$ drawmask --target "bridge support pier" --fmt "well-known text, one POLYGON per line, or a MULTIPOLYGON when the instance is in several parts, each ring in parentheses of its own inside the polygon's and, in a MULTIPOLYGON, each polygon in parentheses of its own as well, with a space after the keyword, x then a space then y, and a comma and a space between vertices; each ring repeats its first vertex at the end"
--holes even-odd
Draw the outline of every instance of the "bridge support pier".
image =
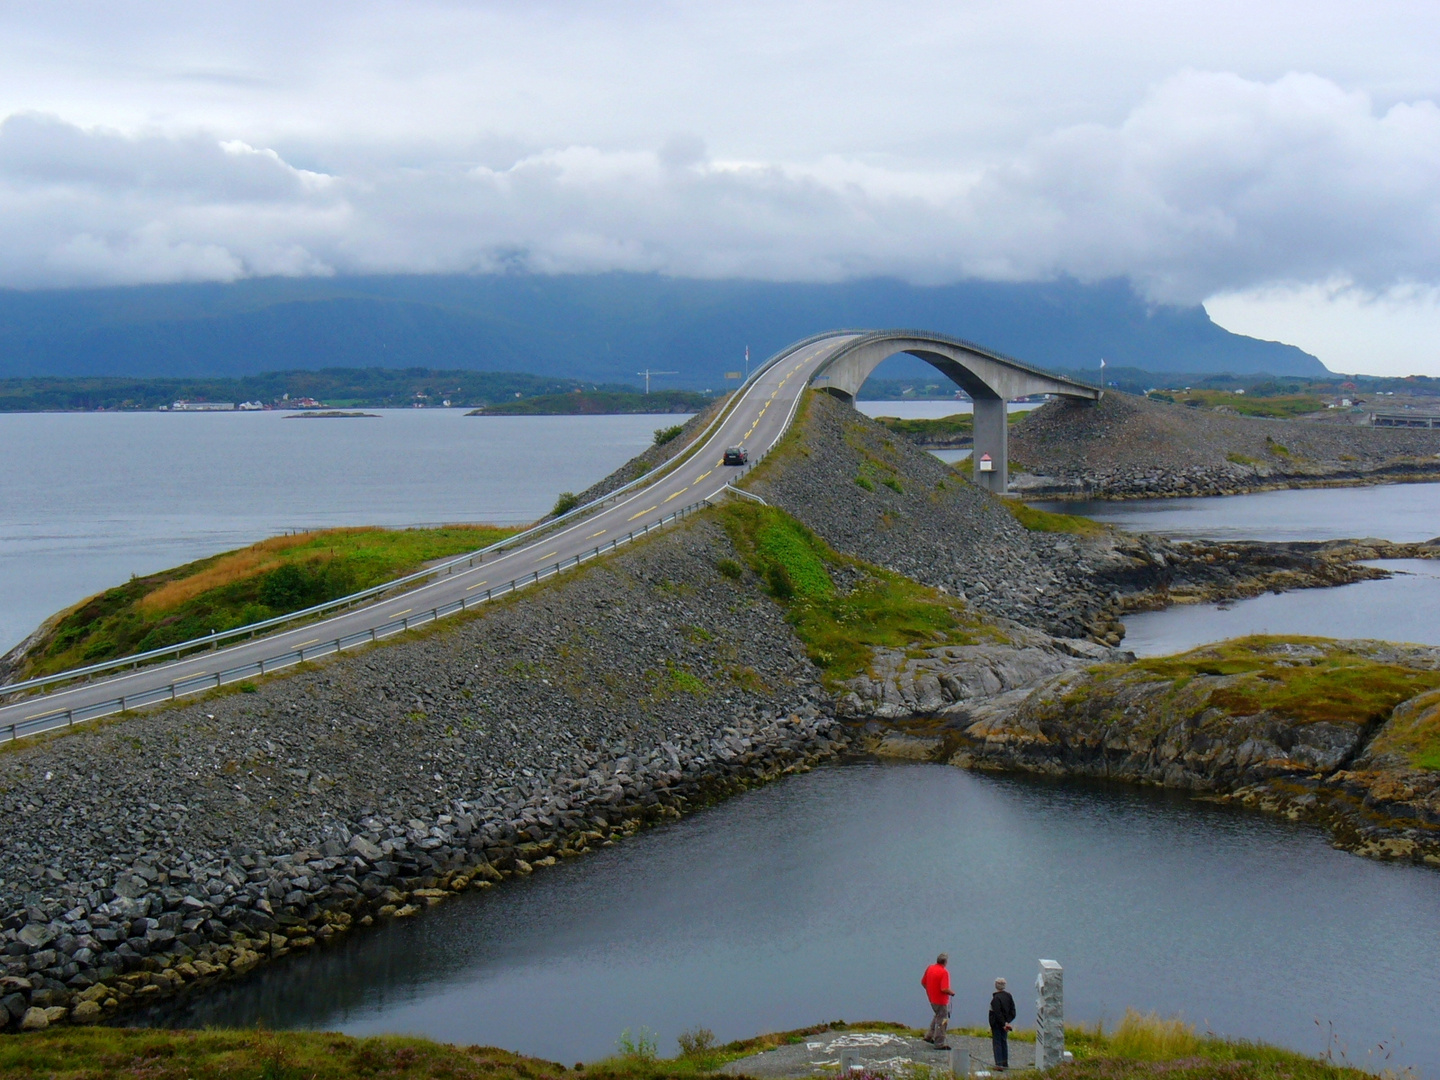
POLYGON ((988 398, 975 396, 973 417, 974 447, 972 455, 973 477, 977 484, 997 494, 1005 494, 1008 478, 1008 421, 1006 400, 998 397, 988 398), (989 469, 983 469, 986 454, 989 458, 989 469))

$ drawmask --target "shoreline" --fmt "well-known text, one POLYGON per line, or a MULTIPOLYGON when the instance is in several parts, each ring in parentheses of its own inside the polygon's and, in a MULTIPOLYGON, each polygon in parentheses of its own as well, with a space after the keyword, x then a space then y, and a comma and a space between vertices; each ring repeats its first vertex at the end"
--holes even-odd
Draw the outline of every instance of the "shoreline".
POLYGON ((1104 487, 1100 481, 1080 480, 1064 484, 1052 477, 1035 478, 1054 481, 1054 486, 1027 482, 1034 474, 1012 470, 1011 486, 1006 496, 1027 501, 1112 501, 1116 502, 1171 498, 1206 498, 1247 495, 1272 491, 1329 488, 1379 487, 1392 485, 1440 483, 1440 461, 1428 470, 1356 474, 1346 473, 1313 477, 1293 477, 1280 481, 1268 481, 1245 485, 1123 490, 1104 487))
MULTIPOLYGON (((0 809, 9 814, 13 832, 0 854, 3 1021, 91 1023, 205 987, 389 918, 413 916, 453 894, 545 868, 753 786, 865 749, 881 730, 945 729, 924 751, 958 750, 963 729, 988 719, 998 732, 1037 689, 1126 665, 1125 655, 1088 639, 1112 637, 1119 592, 1175 598, 1177 584, 1198 589, 1332 583, 1350 564, 1295 546, 1230 544, 1200 548, 1103 529, 1088 537, 1026 531, 1009 510, 919 449, 892 446, 875 427, 820 394, 754 480, 778 512, 788 505, 811 519, 813 531, 909 580, 966 603, 977 618, 973 636, 914 637, 906 648, 874 647, 869 670, 832 695, 820 682, 829 663, 785 604, 800 577, 771 575, 717 514, 668 531, 564 578, 403 639, 261 680, 259 684, 93 725, 0 752, 0 809), (989 595, 997 565, 1025 587, 989 595), (1048 622, 1074 628, 1073 638, 1033 629, 1048 622), (962 537, 965 548, 922 545, 962 537)), ((835 594, 870 596, 867 573, 833 555, 816 572, 835 594)), ((650 467, 677 450, 650 450, 650 467)), ((635 462, 599 485, 618 484, 635 462)), ((1057 745, 1053 730, 1031 745, 1057 745)))

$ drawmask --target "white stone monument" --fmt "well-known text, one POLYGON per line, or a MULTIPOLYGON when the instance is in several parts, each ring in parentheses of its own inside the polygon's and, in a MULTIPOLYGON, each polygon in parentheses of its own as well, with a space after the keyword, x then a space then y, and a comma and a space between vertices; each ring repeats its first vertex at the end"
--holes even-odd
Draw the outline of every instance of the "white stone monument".
POLYGON ((951 1049, 951 1071, 953 1076, 966 1080, 970 1074, 970 1054, 968 1048, 956 1046, 951 1049))
POLYGON ((1065 1058, 1063 1019, 1063 969, 1057 961, 1041 959, 1036 984, 1037 998, 1035 1066, 1040 1070, 1061 1064, 1065 1058))

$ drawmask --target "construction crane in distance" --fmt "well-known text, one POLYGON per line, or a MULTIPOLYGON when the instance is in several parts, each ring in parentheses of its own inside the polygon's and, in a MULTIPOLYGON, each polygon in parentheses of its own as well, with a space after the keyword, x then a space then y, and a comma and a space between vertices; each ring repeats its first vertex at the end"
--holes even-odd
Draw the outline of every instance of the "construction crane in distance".
POLYGON ((648 395, 650 388, 650 380, 652 376, 661 376, 678 374, 678 372, 672 371, 654 371, 647 369, 636 374, 645 378, 645 388, 644 393, 648 395))

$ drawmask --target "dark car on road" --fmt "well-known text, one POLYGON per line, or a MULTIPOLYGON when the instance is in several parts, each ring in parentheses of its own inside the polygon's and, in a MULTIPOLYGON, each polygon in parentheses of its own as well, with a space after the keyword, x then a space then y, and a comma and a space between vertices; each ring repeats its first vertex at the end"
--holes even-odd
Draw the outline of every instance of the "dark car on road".
POLYGON ((743 446, 731 446, 724 451, 723 464, 727 466, 738 466, 747 464, 748 460, 748 454, 746 450, 743 446))

